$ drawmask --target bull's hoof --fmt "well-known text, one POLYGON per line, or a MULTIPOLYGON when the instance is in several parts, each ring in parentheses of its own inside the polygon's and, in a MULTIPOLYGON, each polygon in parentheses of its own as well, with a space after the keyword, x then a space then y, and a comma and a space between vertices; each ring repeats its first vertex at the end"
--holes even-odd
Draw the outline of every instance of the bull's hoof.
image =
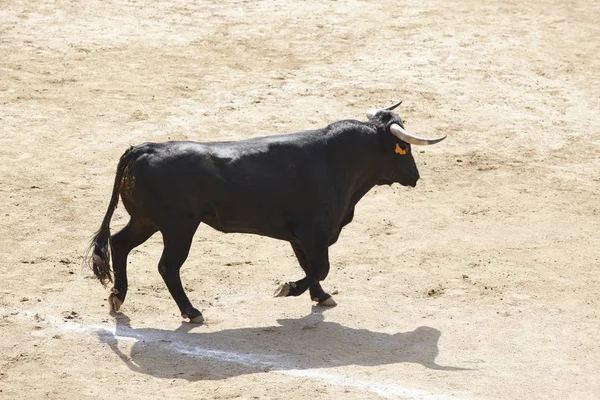
POLYGON ((296 284, 295 282, 291 282, 289 283, 281 284, 277 289, 274 294, 274 297, 285 297, 289 296, 292 289, 296 288, 296 284))
POLYGON ((318 302, 319 307, 320 306, 329 307, 334 307, 338 305, 332 297, 330 297, 326 299, 318 302))
POLYGON ((274 294, 274 297, 284 297, 288 296, 290 291, 290 287, 289 283, 284 283, 286 284, 281 284, 276 290, 274 294))
POLYGON ((199 324, 203 324, 204 320, 203 316, 201 314, 197 316, 193 317, 190 317, 185 314, 182 314, 182 317, 185 318, 189 318, 190 323, 199 324))
POLYGON ((319 298, 314 298, 313 301, 317 302, 319 306, 328 307, 334 307, 338 305, 330 295, 328 298, 321 300, 317 299, 319 298))
POLYGON ((119 310, 123 303, 123 301, 117 297, 118 291, 118 290, 113 288, 108 298, 108 301, 111 312, 115 313, 119 310))
POLYGON ((181 316, 186 319, 189 319, 190 323, 201 324, 205 321, 204 320, 202 313, 198 310, 193 307, 189 307, 185 312, 182 312, 181 316))

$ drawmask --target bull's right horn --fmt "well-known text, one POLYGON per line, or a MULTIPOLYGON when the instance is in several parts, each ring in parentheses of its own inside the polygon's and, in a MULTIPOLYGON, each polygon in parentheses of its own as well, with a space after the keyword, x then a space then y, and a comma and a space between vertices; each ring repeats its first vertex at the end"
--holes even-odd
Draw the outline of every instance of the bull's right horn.
POLYGON ((431 145, 439 142, 445 139, 446 136, 440 138, 430 139, 425 138, 421 138, 407 131, 398 124, 395 123, 390 125, 390 130, 393 135, 407 143, 417 145, 431 145))

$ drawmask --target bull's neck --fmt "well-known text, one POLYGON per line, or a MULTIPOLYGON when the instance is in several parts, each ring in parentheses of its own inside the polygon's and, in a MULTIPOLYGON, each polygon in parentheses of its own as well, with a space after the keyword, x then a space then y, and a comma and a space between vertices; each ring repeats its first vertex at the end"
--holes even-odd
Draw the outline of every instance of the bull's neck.
POLYGON ((345 194, 351 198, 349 198, 352 207, 370 190, 379 182, 385 170, 384 158, 381 153, 381 144, 374 129, 356 121, 356 126, 346 129, 339 134, 332 138, 332 144, 331 148, 335 149, 336 154, 331 155, 335 160, 343 181, 340 187, 349 191, 345 194))

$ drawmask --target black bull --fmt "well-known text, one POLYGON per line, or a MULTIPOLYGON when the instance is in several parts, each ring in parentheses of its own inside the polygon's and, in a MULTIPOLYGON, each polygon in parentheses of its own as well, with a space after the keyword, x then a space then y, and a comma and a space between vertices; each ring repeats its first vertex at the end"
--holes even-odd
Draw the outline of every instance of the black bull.
POLYGON ((162 233, 164 246, 158 269, 183 317, 195 322, 202 322, 202 314, 190 302, 180 281, 180 269, 188 255, 194 235, 201 221, 222 232, 251 233, 289 241, 306 277, 280 286, 276 296, 297 296, 309 290, 311 299, 325 306, 336 305, 330 295, 323 290, 320 284, 329 274, 328 247, 337 241, 342 228, 352 221, 356 203, 375 185, 398 183, 402 185, 415 187, 419 174, 409 144, 433 144, 443 139, 421 139, 407 133, 393 107, 370 112, 368 122, 349 120, 335 122, 322 129, 229 142, 202 143, 188 142, 147 143, 129 148, 119 160, 111 200, 100 229, 92 239, 92 264, 95 275, 102 283, 113 282, 109 260, 112 256, 114 283, 109 299, 111 310, 116 312, 125 300, 128 287, 126 268, 128 254, 158 231, 162 233), (116 234, 110 235, 109 225, 120 196, 130 218, 126 226, 116 234))

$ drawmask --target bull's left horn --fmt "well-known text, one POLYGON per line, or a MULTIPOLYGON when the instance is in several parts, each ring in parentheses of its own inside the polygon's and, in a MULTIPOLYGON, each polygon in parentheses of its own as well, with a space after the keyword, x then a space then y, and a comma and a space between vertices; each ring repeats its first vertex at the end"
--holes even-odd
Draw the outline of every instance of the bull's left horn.
POLYGON ((393 135, 407 143, 417 145, 430 145, 435 144, 445 139, 446 136, 439 138, 432 139, 422 138, 416 136, 410 133, 404 129, 399 125, 394 123, 390 126, 390 130, 393 135))
POLYGON ((402 104, 402 101, 399 102, 393 105, 386 108, 384 109, 390 111, 391 111, 395 109, 397 107, 402 104))
POLYGON ((402 101, 399 102, 391 106, 381 109, 373 109, 368 111, 367 114, 367 118, 371 119, 379 112, 384 110, 391 111, 395 109, 397 107, 402 104, 402 101))

